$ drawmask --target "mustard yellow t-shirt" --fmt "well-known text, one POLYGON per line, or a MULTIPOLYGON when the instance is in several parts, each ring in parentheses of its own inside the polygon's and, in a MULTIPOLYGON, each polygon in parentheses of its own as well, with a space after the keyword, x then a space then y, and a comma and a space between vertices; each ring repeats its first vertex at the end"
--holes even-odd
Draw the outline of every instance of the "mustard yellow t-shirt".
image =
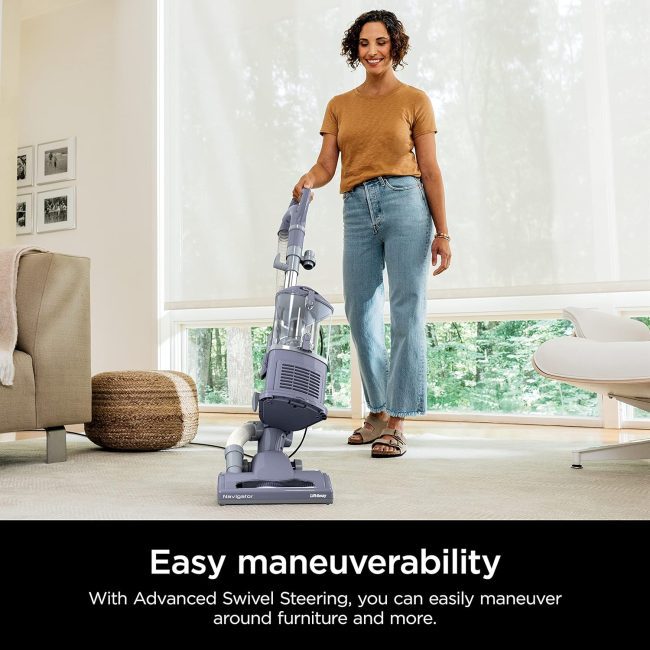
POLYGON ((437 132, 432 105, 426 93, 402 82, 393 92, 385 96, 371 97, 363 95, 356 89, 334 97, 328 102, 320 134, 335 134, 341 155, 342 167, 340 193, 348 192, 359 183, 378 176, 403 175, 421 176, 414 152, 414 139, 420 135, 437 132))

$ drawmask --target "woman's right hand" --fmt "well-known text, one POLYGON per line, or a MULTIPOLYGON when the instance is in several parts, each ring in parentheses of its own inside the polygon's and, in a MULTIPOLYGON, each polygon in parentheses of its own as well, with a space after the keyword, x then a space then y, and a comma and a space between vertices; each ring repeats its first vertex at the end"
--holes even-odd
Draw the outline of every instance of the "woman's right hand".
MULTIPOLYGON (((312 173, 308 172, 301 177, 298 182, 293 189, 292 195, 293 199, 299 202, 301 197, 303 188, 313 188, 314 183, 315 179, 312 173)), ((310 196, 310 200, 314 199, 313 198, 313 191, 310 196)))

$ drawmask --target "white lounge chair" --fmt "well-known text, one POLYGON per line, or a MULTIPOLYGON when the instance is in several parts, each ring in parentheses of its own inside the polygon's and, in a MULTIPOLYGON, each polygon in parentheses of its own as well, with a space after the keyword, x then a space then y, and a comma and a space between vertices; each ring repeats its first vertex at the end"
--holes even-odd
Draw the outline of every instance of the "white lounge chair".
MULTIPOLYGON (((533 357, 533 366, 543 376, 606 395, 644 410, 650 411, 650 328, 638 321, 589 309, 572 307, 564 310, 564 315, 574 324, 574 335, 551 340, 542 344, 533 357)), ((650 458, 650 439, 638 441, 578 450, 573 452, 573 467, 580 468, 583 460, 614 460, 650 458)))

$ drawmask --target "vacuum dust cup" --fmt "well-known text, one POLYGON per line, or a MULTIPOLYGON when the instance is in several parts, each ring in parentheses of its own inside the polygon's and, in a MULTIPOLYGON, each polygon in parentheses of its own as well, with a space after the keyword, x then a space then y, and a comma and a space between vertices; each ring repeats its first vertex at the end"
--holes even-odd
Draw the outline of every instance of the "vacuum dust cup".
POLYGON ((333 309, 325 299, 309 287, 297 286, 284 289, 277 293, 275 317, 270 346, 267 352, 263 370, 267 385, 259 398, 259 410, 262 421, 270 426, 288 430, 304 429, 327 417, 327 410, 324 404, 326 383, 330 324, 333 309), (326 320, 325 327, 321 324, 326 320))

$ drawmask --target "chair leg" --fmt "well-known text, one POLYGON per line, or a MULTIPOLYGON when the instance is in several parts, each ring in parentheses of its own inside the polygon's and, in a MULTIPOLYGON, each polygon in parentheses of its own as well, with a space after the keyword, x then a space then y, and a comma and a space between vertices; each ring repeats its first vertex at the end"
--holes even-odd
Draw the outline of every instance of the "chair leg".
POLYGON ((573 451, 573 468, 581 468, 583 456, 585 460, 631 460, 646 459, 650 458, 650 440, 640 440, 627 443, 622 443, 573 451))
POLYGON ((66 461, 67 457, 66 440, 66 429, 61 425, 60 427, 54 427, 46 428, 47 436, 47 463, 53 463, 66 461))

